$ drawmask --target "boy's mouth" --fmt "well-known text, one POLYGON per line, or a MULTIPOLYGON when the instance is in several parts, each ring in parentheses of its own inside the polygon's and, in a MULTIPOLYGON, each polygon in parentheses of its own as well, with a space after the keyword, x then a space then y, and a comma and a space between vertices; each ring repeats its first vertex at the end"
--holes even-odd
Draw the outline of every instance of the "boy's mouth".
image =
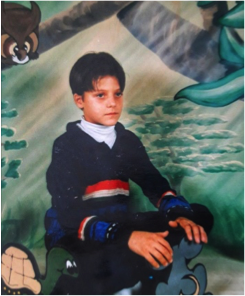
POLYGON ((108 113, 104 115, 110 115, 108 116, 113 115, 117 115, 119 113, 114 112, 110 112, 112 113, 108 113))

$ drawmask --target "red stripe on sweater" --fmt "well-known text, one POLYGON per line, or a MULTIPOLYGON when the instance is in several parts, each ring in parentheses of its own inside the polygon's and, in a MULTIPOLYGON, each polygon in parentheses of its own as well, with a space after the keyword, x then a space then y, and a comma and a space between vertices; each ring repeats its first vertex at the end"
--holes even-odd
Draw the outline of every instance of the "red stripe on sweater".
POLYGON ((91 185, 87 187, 85 192, 84 195, 90 194, 97 191, 106 190, 120 189, 129 190, 129 186, 128 182, 124 182, 120 180, 106 180, 97 183, 93 185, 91 185))
POLYGON ((85 218, 84 218, 80 224, 80 226, 78 232, 78 238, 82 240, 85 240, 84 233, 84 231, 86 224, 88 221, 89 220, 95 216, 90 216, 85 218))
POLYGON ((176 195, 173 191, 169 190, 170 191, 165 192, 158 201, 157 203, 157 207, 159 208, 162 200, 165 196, 170 195, 176 196, 176 195))

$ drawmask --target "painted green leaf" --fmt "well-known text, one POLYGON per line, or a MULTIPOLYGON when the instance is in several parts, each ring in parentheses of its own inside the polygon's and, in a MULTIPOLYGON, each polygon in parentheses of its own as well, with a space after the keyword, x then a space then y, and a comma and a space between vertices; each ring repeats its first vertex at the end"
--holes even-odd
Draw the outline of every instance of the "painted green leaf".
POLYGON ((176 178, 176 177, 180 177, 187 176, 192 177, 202 173, 200 169, 188 165, 172 163, 168 163, 167 165, 162 168, 161 168, 160 172, 163 174, 169 174, 176 178))
POLYGON ((7 108, 9 103, 6 101, 1 101, 1 110, 6 109, 7 108))
POLYGON ((231 29, 223 27, 221 31, 220 38, 219 54, 221 58, 229 62, 243 65, 244 61, 244 45, 242 40, 239 36, 235 31, 231 31, 231 29))
POLYGON ((5 166, 7 162, 7 158, 6 157, 2 157, 4 158, 1 158, 1 167, 4 167, 5 166))
POLYGON ((242 0, 242 3, 238 5, 237 5, 226 14, 218 20, 219 23, 224 26, 236 28, 244 28, 244 3, 242 0))
POLYGON ((134 108, 130 108, 128 111, 129 114, 138 115, 144 115, 151 114, 154 110, 154 106, 152 105, 145 105, 141 106, 138 106, 134 108))
POLYGON ((182 120, 157 120, 159 121, 148 123, 145 124, 150 133, 154 133, 155 135, 154 130, 160 129, 159 128, 159 127, 161 128, 161 132, 159 133, 168 133, 175 130, 177 128, 182 124, 182 120))
POLYGON ((170 149, 166 148, 162 148, 164 149, 158 149, 154 151, 148 152, 148 155, 149 157, 154 159, 162 157, 168 157, 172 154, 171 153, 170 149))
POLYGON ((203 114, 199 114, 201 115, 188 117, 183 118, 182 123, 182 124, 186 125, 193 124, 201 126, 209 126, 214 124, 223 123, 227 122, 227 121, 221 118, 216 117, 211 115, 211 116, 203 114))
POLYGON ((198 141, 193 138, 181 138, 178 136, 174 136, 170 137, 162 138, 156 140, 151 143, 152 145, 153 146, 159 148, 164 148, 172 146, 179 147, 184 147, 193 145, 198 141))
POLYGON ((163 106, 162 112, 166 114, 171 115, 186 114, 194 110, 193 109, 192 107, 180 108, 164 108, 163 106))
MULTIPOLYGON (((200 83, 193 85, 191 85, 181 90, 180 91, 180 92, 186 89, 192 88, 196 90, 206 90, 215 89, 223 86, 227 84, 235 79, 239 77, 244 76, 244 69, 240 69, 236 71, 216 81, 208 82, 204 83, 200 83)), ((181 97, 180 95, 179 99, 183 98, 186 96, 181 97)), ((177 94, 176 95, 177 97, 177 94)))
POLYGON ((214 5, 216 1, 197 1, 197 6, 200 7, 204 7, 214 5))
POLYGON ((147 134, 149 132, 146 128, 142 127, 138 127, 137 126, 136 131, 142 134, 147 134))
POLYGON ((220 107, 225 106, 237 100, 242 97, 243 97, 244 93, 244 69, 240 69, 232 73, 217 81, 208 83, 203 83, 192 85, 181 90, 176 94, 174 99, 185 98, 191 101, 200 105, 214 107, 220 107))
POLYGON ((7 182, 5 180, 1 180, 1 188, 3 189, 7 186, 7 182))
POLYGON ((6 141, 4 144, 4 149, 7 150, 17 150, 22 149, 27 147, 27 142, 24 140, 20 140, 22 141, 13 141, 15 142, 6 141))
POLYGON ((16 109, 13 109, 9 111, 3 111, 1 114, 2 118, 10 118, 15 117, 19 114, 18 113, 16 109))
POLYGON ((17 179, 15 178, 19 178, 20 175, 17 170, 21 163, 21 160, 14 160, 10 162, 9 165, 8 169, 5 175, 5 177, 12 178, 17 179))
POLYGON ((148 132, 153 135, 154 134, 164 134, 166 133, 166 129, 165 131, 162 127, 158 126, 154 126, 156 127, 152 127, 148 128, 148 132))
POLYGON ((15 133, 14 129, 10 128, 9 128, 6 126, 2 126, 1 129, 1 135, 3 136, 12 137, 14 134, 15 133))

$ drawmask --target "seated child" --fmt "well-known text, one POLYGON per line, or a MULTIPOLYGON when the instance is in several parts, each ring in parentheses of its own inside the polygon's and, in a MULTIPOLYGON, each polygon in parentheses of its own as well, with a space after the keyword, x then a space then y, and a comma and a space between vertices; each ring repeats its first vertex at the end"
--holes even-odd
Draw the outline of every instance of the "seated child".
POLYGON ((198 243, 207 243, 207 232, 212 228, 212 216, 206 208, 200 205, 191 205, 181 196, 177 196, 167 181, 151 163, 142 143, 131 131, 127 130, 118 121, 123 108, 123 93, 125 85, 125 74, 120 64, 108 53, 90 53, 83 56, 75 63, 70 73, 70 84, 75 104, 83 111, 82 119, 75 122, 68 123, 66 132, 55 140, 52 155, 52 160, 47 172, 47 186, 52 198, 52 207, 48 210, 45 218, 46 232, 46 244, 47 250, 56 245, 65 246, 79 258, 79 279, 72 279, 58 283, 61 289, 56 291, 62 294, 67 289, 75 294, 103 294, 114 293, 123 288, 132 286, 144 277, 148 270, 162 266, 169 266, 173 259, 172 245, 176 242, 176 235, 182 228, 188 240, 198 243), (130 193, 129 180, 133 181, 141 187, 145 196, 160 210, 156 212, 131 213, 129 206, 130 193))

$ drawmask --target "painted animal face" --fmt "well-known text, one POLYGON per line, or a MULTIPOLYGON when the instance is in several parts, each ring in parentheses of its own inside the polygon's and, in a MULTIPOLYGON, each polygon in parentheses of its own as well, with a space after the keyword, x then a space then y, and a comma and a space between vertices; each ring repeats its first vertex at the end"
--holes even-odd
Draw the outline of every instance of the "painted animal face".
POLYGON ((74 261, 67 260, 66 263, 66 268, 64 272, 64 274, 68 274, 69 275, 74 276, 76 277, 78 273, 78 269, 75 261, 73 260, 74 261))
POLYGON ((37 47, 38 49, 38 26, 41 18, 41 14, 40 10, 38 6, 35 2, 31 1, 31 10, 21 5, 13 3, 6 3, 2 2, 1 11, 2 18, 1 25, 1 56, 3 65, 9 65, 24 64, 28 62, 29 60, 38 58, 37 47))
POLYGON ((78 268, 74 258, 68 251, 62 248, 58 247, 54 247, 49 251, 48 256, 48 264, 52 269, 54 274, 55 273, 64 274, 76 277, 78 276, 78 268))

